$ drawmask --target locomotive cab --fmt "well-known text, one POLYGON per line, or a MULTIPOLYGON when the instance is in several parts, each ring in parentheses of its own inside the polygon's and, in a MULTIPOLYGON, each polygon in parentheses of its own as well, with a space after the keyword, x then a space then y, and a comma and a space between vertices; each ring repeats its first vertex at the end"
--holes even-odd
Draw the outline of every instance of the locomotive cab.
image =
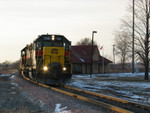
POLYGON ((27 75, 29 78, 37 80, 43 83, 50 84, 60 84, 65 83, 69 80, 71 79, 72 73, 72 67, 70 57, 70 50, 71 42, 67 40, 64 36, 60 35, 41 35, 31 44, 25 47, 21 52, 21 69, 24 70, 25 73, 29 73, 27 75))

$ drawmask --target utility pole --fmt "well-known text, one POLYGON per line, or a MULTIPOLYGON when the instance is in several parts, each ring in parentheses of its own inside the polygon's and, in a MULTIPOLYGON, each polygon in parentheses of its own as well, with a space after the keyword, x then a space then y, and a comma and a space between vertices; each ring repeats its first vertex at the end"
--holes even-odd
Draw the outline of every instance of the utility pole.
POLYGON ((134 73, 134 0, 133 1, 133 25, 132 38, 132 73, 134 73))
POLYGON ((103 63, 102 70, 103 75, 104 73, 104 47, 103 49, 103 56, 102 63, 103 63))
POLYGON ((113 61, 115 65, 115 45, 113 45, 113 61))

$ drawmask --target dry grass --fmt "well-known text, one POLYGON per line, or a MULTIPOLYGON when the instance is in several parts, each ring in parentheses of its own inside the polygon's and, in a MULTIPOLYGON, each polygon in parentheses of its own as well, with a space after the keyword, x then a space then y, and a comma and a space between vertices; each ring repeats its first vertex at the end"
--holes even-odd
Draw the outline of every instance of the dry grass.
MULTIPOLYGON (((28 113, 30 112, 25 108, 23 108, 19 110, 3 110, 2 113, 28 113)), ((31 112, 29 113, 34 113, 35 112, 31 112)))
POLYGON ((9 69, 7 70, 0 70, 0 74, 6 74, 17 73, 19 71, 16 69, 9 69))

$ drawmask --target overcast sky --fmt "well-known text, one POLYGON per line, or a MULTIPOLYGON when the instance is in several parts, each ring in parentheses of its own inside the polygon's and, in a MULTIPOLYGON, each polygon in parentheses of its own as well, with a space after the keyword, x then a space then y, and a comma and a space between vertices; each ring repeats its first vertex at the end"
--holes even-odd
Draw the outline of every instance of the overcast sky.
POLYGON ((65 36, 71 41, 73 46, 78 41, 83 38, 87 37, 91 38, 93 29, 98 32, 95 34, 94 39, 98 42, 99 46, 104 46, 104 54, 112 58, 112 53, 113 37, 114 39, 113 33, 115 29, 119 28, 120 20, 126 13, 126 8, 130 0, 0 0, 0 62, 6 61, 6 60, 10 61, 14 61, 20 59, 20 50, 28 44, 32 42, 38 35, 49 33, 50 34, 60 34, 65 36))

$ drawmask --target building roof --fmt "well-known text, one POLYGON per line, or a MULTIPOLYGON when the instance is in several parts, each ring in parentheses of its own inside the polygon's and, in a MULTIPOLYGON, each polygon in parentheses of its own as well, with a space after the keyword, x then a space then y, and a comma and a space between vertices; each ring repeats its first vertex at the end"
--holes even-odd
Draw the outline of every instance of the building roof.
MULTIPOLYGON (((71 46, 71 55, 72 63, 91 63, 91 45, 79 45, 75 46, 71 46)), ((98 55, 99 55, 98 58, 98 60, 93 60, 93 63, 103 63, 103 59, 105 64, 111 63, 113 62, 101 56, 99 53, 99 51, 98 51, 98 55)), ((97 49, 98 50, 97 45, 94 45, 93 48, 93 52, 97 49)))

